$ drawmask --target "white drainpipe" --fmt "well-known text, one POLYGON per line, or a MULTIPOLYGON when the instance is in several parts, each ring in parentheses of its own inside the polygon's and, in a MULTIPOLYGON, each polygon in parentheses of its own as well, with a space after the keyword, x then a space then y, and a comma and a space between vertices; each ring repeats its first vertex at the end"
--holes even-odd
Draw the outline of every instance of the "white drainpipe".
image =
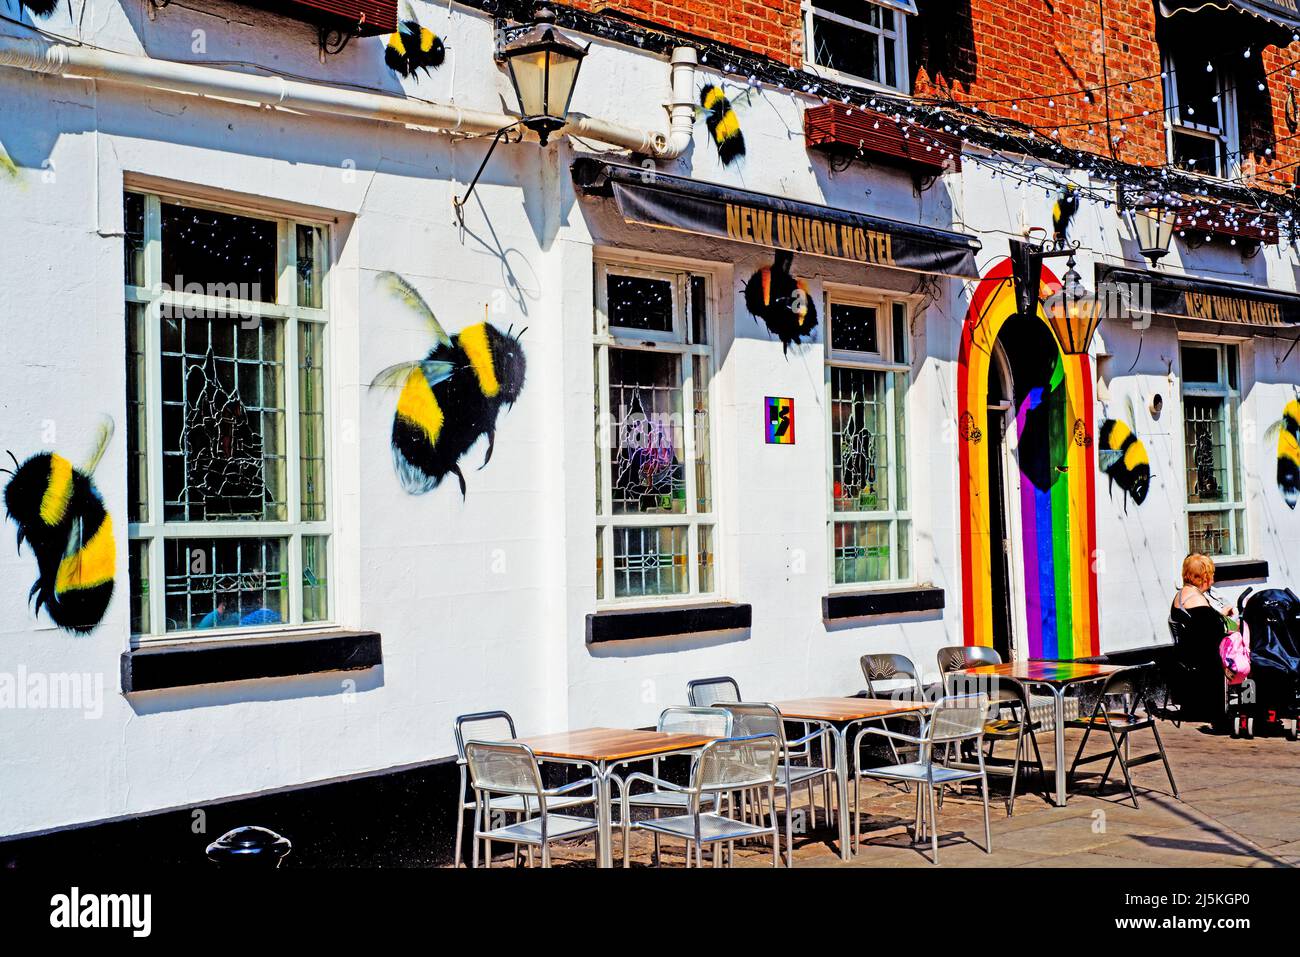
POLYGON ((695 73, 698 60, 697 50, 691 47, 675 47, 672 53, 671 64, 671 98, 667 106, 670 114, 668 134, 649 130, 638 130, 599 119, 571 114, 563 132, 582 138, 589 138, 626 148, 636 153, 653 157, 660 160, 672 160, 682 155, 692 140, 696 111, 695 73))
MULTIPOLYGON (((307 112, 421 126, 465 134, 494 132, 518 121, 516 116, 290 80, 281 77, 244 73, 58 43, 48 44, 25 38, 0 36, 0 65, 46 74, 80 77, 196 95, 220 97, 307 112)), ((563 131, 661 159, 676 159, 689 144, 694 117, 693 92, 696 51, 692 48, 678 48, 673 52, 669 134, 641 129, 574 114, 563 131)))

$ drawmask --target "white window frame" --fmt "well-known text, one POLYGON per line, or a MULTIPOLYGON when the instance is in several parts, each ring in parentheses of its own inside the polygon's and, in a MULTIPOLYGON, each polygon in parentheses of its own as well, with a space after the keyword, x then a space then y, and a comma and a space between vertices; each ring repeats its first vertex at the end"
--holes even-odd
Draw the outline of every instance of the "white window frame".
POLYGON ((331 269, 334 234, 329 220, 284 214, 268 209, 128 185, 122 194, 136 194, 144 197, 144 286, 125 285, 125 303, 144 305, 144 351, 146 370, 143 385, 145 416, 147 521, 128 523, 129 547, 146 540, 149 632, 130 636, 133 648, 152 643, 192 642, 223 638, 252 639, 335 628, 337 611, 335 544, 335 500, 331 454, 334 447, 330 398, 333 394, 330 354, 331 269), (287 521, 164 521, 162 425, 162 357, 160 323, 164 306, 178 309, 209 310, 284 321, 285 469, 287 521), (166 630, 166 590, 165 543, 171 539, 277 538, 285 541, 284 573, 288 582, 288 619, 281 624, 253 627, 166 630), (276 301, 272 303, 211 297, 163 289, 161 209, 165 202, 269 221, 277 223, 276 301), (313 522, 294 521, 301 513, 301 477, 299 403, 299 321, 322 325, 321 351, 325 355, 323 421, 326 449, 324 468, 325 519, 313 522), (324 620, 303 622, 303 538, 325 537, 327 613, 324 620), (321 308, 297 306, 297 249, 296 226, 319 227, 322 238, 315 256, 320 264, 321 308))
POLYGON ((1244 488, 1238 486, 1238 476, 1243 487, 1246 481, 1246 470, 1239 426, 1236 430, 1232 424, 1240 422, 1243 387, 1243 341, 1184 336, 1179 337, 1180 433, 1180 468, 1183 478, 1184 525, 1183 539, 1190 549, 1190 515, 1199 512, 1232 512, 1230 519, 1230 534, 1235 546, 1234 552, 1211 556, 1216 559, 1231 560, 1251 557, 1250 547, 1254 537, 1251 533, 1249 513, 1244 488), (1187 480, 1186 457, 1187 441, 1185 398, 1190 397, 1223 398, 1225 410, 1223 426, 1224 446, 1230 458, 1225 469, 1229 495, 1221 502, 1191 503, 1187 480), (1217 354, 1217 383, 1187 383, 1182 367, 1182 350, 1184 346, 1214 349, 1217 354), (1228 345, 1237 346, 1237 386, 1234 390, 1229 384, 1228 365, 1228 345), (1245 542, 1237 542, 1238 515, 1245 542))
POLYGON ((1223 70, 1216 67, 1214 73, 1217 96, 1217 125, 1185 121, 1181 115, 1181 102, 1178 94, 1177 75, 1172 54, 1168 51, 1161 51, 1161 57, 1164 93, 1166 152, 1168 163, 1173 164, 1175 160, 1175 133, 1215 142, 1218 147, 1214 170, 1186 170, 1194 175, 1198 174, 1211 178, 1229 178, 1240 175, 1239 117, 1236 102, 1235 84, 1225 82, 1223 70))
POLYGON ((853 19, 819 7, 816 0, 803 0, 801 4, 804 24, 804 68, 815 70, 821 75, 853 85, 895 93, 911 94, 911 80, 908 68, 907 17, 916 13, 914 4, 907 0, 896 2, 877 2, 862 0, 864 6, 875 6, 894 13, 895 29, 891 31, 873 26, 864 20, 853 19), (885 38, 893 38, 895 67, 898 86, 889 86, 887 82, 849 73, 816 62, 816 41, 814 16, 859 31, 874 35, 877 43, 878 59, 884 77, 885 49, 885 38))
MULTIPOLYGON (((913 498, 909 487, 906 507, 899 510, 898 465, 900 460, 906 477, 912 476, 909 458, 913 443, 907 442, 901 460, 898 454, 896 392, 891 376, 886 395, 889 509, 873 511, 836 511, 834 507, 834 453, 832 410, 832 369, 836 367, 906 375, 911 389, 910 319, 914 303, 912 297, 878 294, 854 288, 827 285, 823 299, 825 323, 824 426, 827 443, 825 466, 828 521, 827 525, 828 587, 834 593, 890 589, 916 582, 915 528, 911 510, 913 498), (837 523, 864 522, 890 522, 890 578, 882 581, 858 582, 835 582, 835 527, 837 523), (837 304, 873 307, 877 310, 877 353, 832 349, 832 306, 837 304), (908 321, 904 323, 903 362, 894 361, 893 312, 897 305, 908 321), (905 577, 898 573, 900 522, 907 522, 909 571, 905 577)), ((911 421, 904 405, 904 429, 911 421)))
POLYGON ((595 512, 595 531, 601 535, 603 595, 596 600, 599 607, 671 605, 718 599, 722 586, 721 536, 717 470, 717 418, 715 346, 717 335, 717 275, 694 264, 660 258, 602 256, 595 261, 595 411, 599 415, 596 439, 600 487, 595 512), (612 508, 613 482, 608 432, 613 422, 609 401, 609 352, 611 348, 681 356, 679 387, 682 391, 687 511, 681 514, 651 513, 615 513, 612 508), (687 528, 688 591, 670 594, 615 597, 614 552, 614 528, 680 526, 687 528), (606 277, 611 273, 672 281, 674 293, 674 331, 670 333, 625 329, 609 325, 606 277), (691 401, 694 394, 694 359, 703 356, 710 381, 706 392, 709 414, 710 512, 697 512, 695 461, 697 437, 691 401), (704 327, 707 344, 688 343, 690 328, 691 277, 702 277, 706 284, 706 312, 704 327), (712 526, 713 588, 705 592, 699 588, 698 526, 712 526))

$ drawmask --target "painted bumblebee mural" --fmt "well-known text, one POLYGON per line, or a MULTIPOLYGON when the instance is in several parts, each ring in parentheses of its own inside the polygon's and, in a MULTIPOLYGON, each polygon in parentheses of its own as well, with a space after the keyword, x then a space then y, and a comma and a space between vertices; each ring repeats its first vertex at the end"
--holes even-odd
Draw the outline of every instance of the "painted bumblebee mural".
POLYGON ((91 477, 112 436, 113 426, 108 422, 100 428, 97 447, 88 463, 79 469, 57 452, 42 452, 19 464, 13 454, 14 470, 0 469, 11 476, 3 492, 7 517, 16 523, 19 550, 26 541, 35 555, 39 574, 29 593, 37 613, 43 608, 57 626, 71 632, 83 634, 92 631, 102 620, 113 594, 116 560, 113 524, 91 477))
POLYGON ((1300 498, 1300 396, 1290 400, 1284 408, 1282 420, 1277 424, 1277 480, 1280 491, 1287 506, 1294 510, 1300 498))
POLYGON ((701 91, 700 97, 701 109, 706 121, 706 125, 723 166, 730 166, 746 155, 745 141, 733 103, 725 94, 721 86, 716 84, 707 84, 701 91))
POLYGON ((445 47, 441 38, 420 24, 409 4, 404 3, 402 20, 397 31, 389 36, 385 50, 385 63, 393 71, 406 78, 414 77, 421 70, 428 74, 443 63, 445 56, 445 47))
MULTIPOLYGON (((1147 451, 1131 425, 1122 420, 1106 417, 1100 426, 1098 459, 1100 468, 1109 478, 1109 489, 1113 492, 1114 485, 1119 485, 1124 495, 1124 506, 1126 513, 1129 499, 1141 506, 1148 494, 1152 475, 1147 451)), ((1130 421, 1135 421, 1132 405, 1129 401, 1127 412, 1130 421)))
POLYGON ((793 252, 777 251, 773 266, 756 271, 744 287, 746 307, 755 318, 764 322, 770 332, 782 341, 784 354, 790 345, 802 342, 805 337, 809 337, 817 324, 817 310, 806 284, 792 275, 793 252))
POLYGON ((481 469, 487 465, 493 454, 497 418, 503 405, 512 405, 518 399, 525 381, 526 361, 519 339, 522 333, 502 332, 486 321, 467 327, 455 336, 448 336, 421 295, 404 278, 387 271, 378 278, 395 295, 425 319, 437 343, 424 359, 396 364, 377 374, 370 388, 386 388, 399 391, 391 438, 394 466, 403 488, 410 494, 423 494, 438 486, 446 474, 456 475, 463 498, 467 486, 458 462, 481 436, 489 441, 481 469))

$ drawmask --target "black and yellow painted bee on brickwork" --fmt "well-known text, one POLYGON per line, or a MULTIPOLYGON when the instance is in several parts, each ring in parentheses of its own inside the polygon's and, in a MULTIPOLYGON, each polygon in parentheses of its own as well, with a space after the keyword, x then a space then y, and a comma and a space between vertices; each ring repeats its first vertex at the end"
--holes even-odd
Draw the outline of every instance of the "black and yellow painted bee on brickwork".
MULTIPOLYGON (((1143 503, 1149 491, 1152 474, 1148 452, 1131 425, 1122 420, 1107 417, 1101 424, 1099 436, 1099 467, 1110 479, 1110 488, 1118 484, 1125 496, 1124 506, 1126 513, 1129 497, 1139 506, 1143 503)), ((1131 401, 1128 405, 1129 420, 1135 420, 1131 401)))
POLYGON ((1284 408, 1282 420, 1274 427, 1278 431, 1277 440, 1277 478, 1279 489, 1287 506, 1293 510, 1300 499, 1300 396, 1290 400, 1284 408))
POLYGON ((19 465, 13 454, 15 470, 1 470, 11 475, 3 493, 7 516, 18 525, 18 549, 26 540, 37 559, 38 577, 30 592, 37 613, 43 608, 56 625, 74 633, 88 633, 101 622, 113 594, 116 554, 112 521, 90 476, 110 441, 113 429, 110 423, 100 428, 98 447, 88 464, 80 469, 59 453, 41 452, 19 465))
POLYGON ((723 165, 729 166, 746 154, 745 141, 733 103, 725 94, 721 86, 716 84, 707 84, 701 91, 700 98, 701 108, 706 120, 706 126, 723 165))
POLYGON ((390 69, 404 77, 412 77, 422 70, 427 74, 441 65, 445 57, 445 48, 442 40, 434 33, 421 25, 409 5, 404 3, 402 20, 397 31, 389 36, 385 51, 385 63, 390 69))
POLYGON ((498 415, 503 405, 512 405, 518 398, 525 382, 526 360, 517 334, 503 333, 486 321, 465 328, 453 337, 446 333, 423 298, 405 279, 388 271, 379 277, 389 290, 425 319, 437 342, 424 360, 397 364, 380 372, 370 386, 399 390, 391 440, 395 470, 404 489, 410 494, 423 494, 435 488, 447 474, 456 475, 464 497, 467 485, 458 462, 483 435, 489 442, 481 469, 492 457, 498 415))

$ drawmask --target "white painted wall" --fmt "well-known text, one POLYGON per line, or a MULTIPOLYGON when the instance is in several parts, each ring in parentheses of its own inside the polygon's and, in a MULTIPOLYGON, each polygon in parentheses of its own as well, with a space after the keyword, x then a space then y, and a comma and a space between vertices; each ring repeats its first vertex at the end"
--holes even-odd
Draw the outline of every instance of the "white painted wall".
MULTIPOLYGON (((690 677, 731 673, 751 698, 855 692, 862 684, 856 661, 866 651, 902 651, 932 671, 936 648, 961 641, 955 444, 956 353, 969 289, 951 281, 913 322, 909 447, 916 578, 945 588, 948 606, 940 616, 827 629, 820 616, 828 581, 822 337, 786 356, 744 309, 740 286, 765 259, 758 251, 623 226, 606 206, 574 197, 567 166, 582 144, 501 146, 491 161, 460 231, 451 211, 488 144, 374 123, 325 118, 0 70, 0 143, 23 169, 18 183, 0 181, 0 287, 5 347, 0 353, 0 446, 23 458, 46 447, 83 458, 104 413, 120 426, 95 478, 118 528, 118 592, 100 629, 85 638, 65 636, 25 604, 36 566, 29 552, 0 548, 0 671, 103 675, 102 716, 57 710, 0 710, 0 836, 257 792, 449 755, 455 714, 503 706, 527 732, 593 725, 649 725, 663 706, 681 702, 690 677), (128 646, 121 213, 123 183, 149 180, 250 199, 272 211, 303 206, 337 216, 331 331, 334 569, 339 625, 382 632, 385 666, 361 677, 351 694, 338 674, 121 696, 118 658, 128 646), (743 637, 670 639, 592 650, 583 643, 585 616, 594 610, 591 327, 593 250, 598 244, 717 265, 719 365, 713 402, 724 597, 754 605, 754 628, 743 637), (465 460, 470 495, 462 502, 453 481, 424 497, 406 497, 393 474, 388 441, 394 400, 364 388, 380 368, 422 355, 431 345, 419 322, 374 287, 376 272, 395 269, 420 287, 451 332, 480 319, 489 303, 497 325, 527 325, 528 384, 518 405, 502 415, 494 461, 480 473, 481 443, 465 460), (794 396, 799 436, 793 448, 762 444, 762 397, 794 396)), ((856 166, 836 175, 802 144, 802 98, 767 90, 740 109, 750 154, 738 169, 720 169, 701 122, 692 151, 665 169, 717 182, 979 234, 982 269, 998 259, 1023 215, 1044 226, 1051 200, 1020 195, 975 163, 917 196, 907 175, 856 166)), ((1158 476, 1146 504, 1124 515, 1120 498, 1098 497, 1103 649, 1138 647, 1165 638, 1164 614, 1182 553, 1179 409, 1161 357, 1176 352, 1170 329, 1133 330, 1105 328, 1115 403, 1161 389, 1167 400, 1162 420, 1137 422, 1158 476)), ((271 69, 331 82, 400 88, 382 64, 382 39, 357 41, 322 67, 308 26, 215 0, 203 12, 169 6, 150 22, 141 4, 71 2, 46 28, 121 52, 271 69)), ((1300 373, 1300 350, 1279 367, 1287 343, 1261 339, 1243 353, 1254 372, 1242 415, 1258 424, 1247 452, 1253 542, 1279 581, 1294 581, 1300 518, 1280 501, 1266 432, 1300 373)), ((481 17, 417 1, 420 19, 447 39, 447 64, 409 93, 487 110, 509 100, 507 83, 490 58, 490 23, 481 17)), ((636 51, 594 45, 572 108, 625 123, 664 129, 667 63, 636 51)), ((1185 269, 1294 289, 1293 254, 1270 250, 1247 262, 1231 251, 1183 255, 1185 269)), ((1113 211, 1083 210, 1078 237, 1115 262, 1127 248, 1113 211)), ((800 265, 819 298, 824 283, 897 284, 897 278, 803 258, 800 265)))

